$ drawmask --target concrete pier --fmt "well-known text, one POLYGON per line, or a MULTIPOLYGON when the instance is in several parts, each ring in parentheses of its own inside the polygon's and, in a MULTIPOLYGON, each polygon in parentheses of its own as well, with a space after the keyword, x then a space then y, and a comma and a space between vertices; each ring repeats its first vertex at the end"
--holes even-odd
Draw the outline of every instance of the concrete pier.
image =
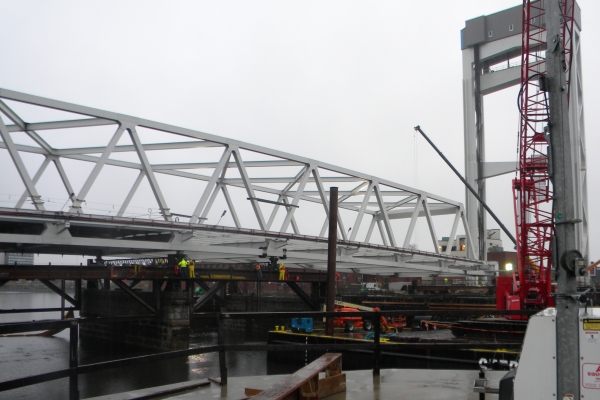
MULTIPOLYGON (((79 335, 83 338, 91 338, 108 340, 114 342, 128 344, 161 350, 174 350, 187 349, 189 345, 190 323, 190 302, 186 292, 162 292, 160 294, 160 310, 159 315, 155 320, 118 322, 109 324, 82 324, 79 335)), ((144 315, 149 313, 142 305, 128 294, 120 290, 83 289, 81 317, 125 316, 144 315)), ((155 293, 138 291, 137 295, 150 304, 155 304, 155 293)))

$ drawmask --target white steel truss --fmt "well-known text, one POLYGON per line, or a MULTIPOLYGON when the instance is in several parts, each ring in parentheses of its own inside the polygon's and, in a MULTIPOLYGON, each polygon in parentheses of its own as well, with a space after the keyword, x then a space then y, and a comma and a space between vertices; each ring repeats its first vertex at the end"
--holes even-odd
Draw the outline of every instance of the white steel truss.
POLYGON ((462 203, 400 184, 315 160, 227 138, 147 120, 7 90, 0 88, 0 161, 11 166, 3 171, 0 210, 0 250, 93 255, 154 255, 182 251, 197 259, 218 262, 255 262, 261 255, 282 256, 284 247, 287 252, 287 264, 307 268, 326 269, 326 240, 329 210, 329 187, 339 187, 338 268, 380 274, 460 274, 491 275, 490 266, 476 259, 462 203), (468 259, 450 256, 450 245, 443 255, 438 247, 436 229, 441 218, 448 220, 450 243, 454 241, 460 220, 468 239, 468 259), (432 251, 420 251, 410 247, 419 217, 426 220, 432 242, 432 251), (140 215, 139 203, 148 209, 148 214, 140 215), (20 186, 24 193, 12 193, 20 186))

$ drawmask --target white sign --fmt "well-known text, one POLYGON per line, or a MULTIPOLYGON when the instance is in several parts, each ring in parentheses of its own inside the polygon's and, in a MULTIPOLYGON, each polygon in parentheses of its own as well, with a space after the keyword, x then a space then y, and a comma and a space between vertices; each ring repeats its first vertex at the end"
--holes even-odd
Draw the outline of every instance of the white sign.
POLYGON ((583 363, 582 366, 582 384, 584 388, 589 389, 600 389, 600 364, 583 363))
POLYGON ((592 344, 597 344, 599 343, 600 333, 599 331, 585 331, 585 334, 587 343, 592 344))

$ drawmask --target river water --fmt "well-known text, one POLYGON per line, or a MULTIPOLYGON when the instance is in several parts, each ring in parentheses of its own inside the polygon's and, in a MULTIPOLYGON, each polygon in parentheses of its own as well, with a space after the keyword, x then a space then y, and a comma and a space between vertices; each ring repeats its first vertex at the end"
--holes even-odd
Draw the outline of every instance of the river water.
MULTIPOLYGON (((79 390, 81 399, 149 387, 219 376, 218 353, 209 353, 151 363, 147 363, 121 368, 115 368, 93 373, 79 375, 79 390)), ((69 332, 66 330, 52 337, 0 337, 0 382, 48 372, 69 368, 69 332)), ((267 362, 266 352, 251 351, 247 352, 227 352, 228 376, 252 376, 288 373, 295 371, 296 367, 267 362)), ((0 309, 60 307, 60 297, 52 292, 40 290, 20 289, 1 287, 0 292, 0 309)), ((155 353, 151 350, 136 349, 126 346, 118 346, 100 341, 89 341, 79 340, 79 365, 155 353)), ((0 393, 0 399, 68 399, 69 378, 65 378, 0 393)), ((60 313, 0 314, 0 323, 60 318, 60 313)), ((191 347, 217 344, 217 333, 192 330, 190 343, 191 347)), ((266 334, 248 336, 242 333, 228 333, 224 340, 229 343, 266 343, 266 334)))

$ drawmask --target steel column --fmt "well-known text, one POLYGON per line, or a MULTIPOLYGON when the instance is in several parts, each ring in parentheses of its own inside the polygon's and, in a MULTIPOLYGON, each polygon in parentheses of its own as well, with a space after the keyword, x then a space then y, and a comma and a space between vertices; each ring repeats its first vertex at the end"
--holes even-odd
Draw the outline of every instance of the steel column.
MULTIPOLYGON (((574 0, 545 1, 548 51, 546 53, 547 78, 550 98, 549 106, 550 148, 553 168, 551 177, 554 191, 553 201, 555 242, 554 254, 559 257, 570 251, 579 250, 576 235, 576 213, 574 177, 577 173, 572 150, 572 137, 569 125, 569 97, 566 89, 568 85, 566 73, 569 62, 563 46, 573 31, 572 19, 574 0)), ((577 294, 577 265, 574 273, 561 269, 559 260, 555 258, 553 263, 557 276, 556 315, 556 329, 557 399, 566 399, 570 395, 579 400, 581 383, 580 374, 579 333, 579 301, 571 297, 577 294)))
MULTIPOLYGON (((336 187, 331 187, 330 190, 329 237, 328 243, 327 286, 326 311, 329 312, 333 312, 335 308, 335 277, 336 269, 337 247, 337 240, 338 188, 336 187)), ((332 337, 334 330, 334 317, 328 317, 326 321, 326 334, 332 337)))

